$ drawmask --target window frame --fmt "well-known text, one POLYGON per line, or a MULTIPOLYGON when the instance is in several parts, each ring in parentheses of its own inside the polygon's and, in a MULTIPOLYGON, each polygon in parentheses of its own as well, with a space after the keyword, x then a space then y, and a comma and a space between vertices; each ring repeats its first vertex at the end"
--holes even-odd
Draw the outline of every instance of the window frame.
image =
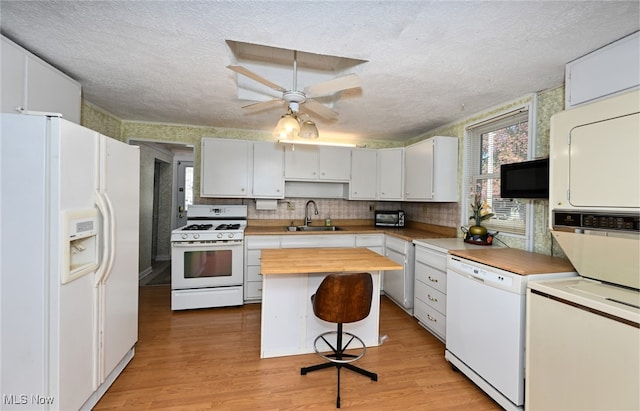
MULTIPOLYGON (((536 141, 536 95, 532 94, 527 100, 512 105, 498 112, 469 123, 464 130, 464 161, 461 216, 461 226, 467 226, 472 225, 469 218, 471 214, 470 205, 471 201, 470 188, 475 186, 477 181, 493 179, 499 180, 500 176, 499 169, 491 174, 479 174, 481 159, 481 142, 480 137, 482 133, 506 127, 523 120, 524 111, 528 122, 527 151, 527 160, 535 159, 536 141)), ((508 224, 492 223, 487 219, 483 223, 491 232, 500 231, 500 236, 511 237, 525 240, 525 249, 529 249, 533 246, 534 226, 534 206, 531 200, 521 199, 525 207, 524 226, 522 232, 508 231, 508 224)))

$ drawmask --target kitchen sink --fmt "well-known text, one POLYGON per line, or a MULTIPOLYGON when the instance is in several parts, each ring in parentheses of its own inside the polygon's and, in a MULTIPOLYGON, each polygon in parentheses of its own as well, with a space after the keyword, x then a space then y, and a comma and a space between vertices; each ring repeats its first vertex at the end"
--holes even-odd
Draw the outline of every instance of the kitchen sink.
POLYGON ((308 232, 317 231, 337 231, 341 230, 341 228, 334 226, 288 226, 284 228, 287 231, 310 231, 308 232))

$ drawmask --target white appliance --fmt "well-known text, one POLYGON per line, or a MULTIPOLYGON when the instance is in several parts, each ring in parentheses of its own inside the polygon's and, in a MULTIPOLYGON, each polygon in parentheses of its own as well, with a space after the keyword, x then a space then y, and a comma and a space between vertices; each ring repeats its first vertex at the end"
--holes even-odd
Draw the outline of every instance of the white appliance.
POLYGON ((522 410, 524 402, 525 372, 525 296, 527 284, 532 281, 562 277, 575 276, 575 272, 559 272, 522 275, 449 254, 447 261, 446 342, 445 358, 474 382, 506 410, 522 410))
POLYGON ((640 410, 640 202, 640 90, 617 96, 556 114, 551 120, 550 161, 550 226, 553 235, 581 276, 572 280, 531 284, 528 293, 527 365, 526 408, 530 410, 576 410, 599 409, 640 410))
POLYGON ((171 275, 172 299, 172 310, 234 306, 243 304, 244 252, 243 240, 247 217, 247 205, 191 205, 187 211, 187 225, 172 231, 171 237, 172 253, 172 271, 171 275))
POLYGON ((137 340, 138 277, 139 153, 137 148, 100 135, 96 132, 57 117, 10 114, 2 114, 1 163, 1 296, 1 390, 3 410, 88 410, 93 407, 134 355, 134 346, 137 340))

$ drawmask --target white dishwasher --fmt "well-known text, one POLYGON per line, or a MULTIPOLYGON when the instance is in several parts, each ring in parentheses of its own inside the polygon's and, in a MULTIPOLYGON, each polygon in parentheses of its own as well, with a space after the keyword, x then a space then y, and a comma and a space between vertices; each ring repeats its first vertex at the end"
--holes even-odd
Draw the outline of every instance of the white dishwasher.
MULTIPOLYGON (((462 372, 506 410, 522 410, 524 402, 525 352, 525 295, 528 281, 574 276, 573 272, 522 275, 483 264, 457 256, 449 255, 447 262, 447 309, 446 326, 447 332, 445 358, 457 369, 462 372)), ((510 252, 521 251, 509 249, 504 252, 510 252)))

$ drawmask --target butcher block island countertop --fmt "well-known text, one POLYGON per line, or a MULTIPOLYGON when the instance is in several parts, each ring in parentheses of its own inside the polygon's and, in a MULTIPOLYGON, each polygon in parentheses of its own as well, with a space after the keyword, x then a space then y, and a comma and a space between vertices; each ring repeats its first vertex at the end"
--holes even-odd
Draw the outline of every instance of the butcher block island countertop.
POLYGON ((483 249, 461 250, 453 250, 449 251, 450 254, 507 271, 522 275, 549 273, 572 272, 576 270, 567 259, 529 252, 512 248, 489 248, 483 249))
POLYGON ((289 274, 312 273, 357 272, 363 272, 383 270, 401 270, 402 266, 383 256, 366 248, 303 248, 301 249, 262 249, 261 254, 261 274, 289 274))

